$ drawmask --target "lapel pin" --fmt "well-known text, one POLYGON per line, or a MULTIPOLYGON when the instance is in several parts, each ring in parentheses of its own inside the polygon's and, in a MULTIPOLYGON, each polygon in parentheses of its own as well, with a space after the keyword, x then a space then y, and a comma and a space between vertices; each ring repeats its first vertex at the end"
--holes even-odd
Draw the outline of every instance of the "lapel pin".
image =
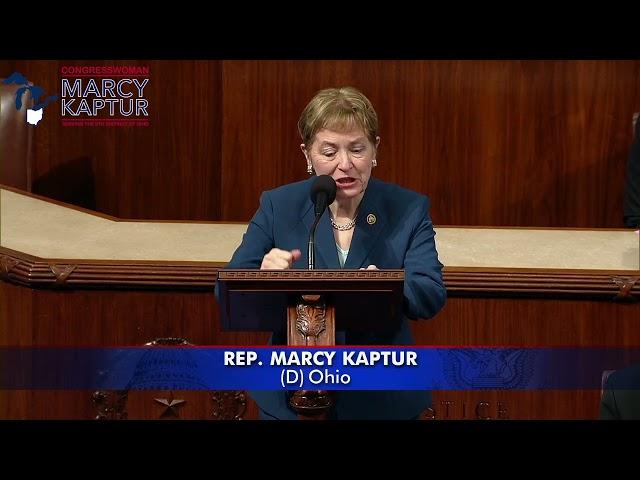
POLYGON ((375 215, 370 213, 367 217, 367 222, 370 226, 371 225, 375 224, 377 220, 375 215))

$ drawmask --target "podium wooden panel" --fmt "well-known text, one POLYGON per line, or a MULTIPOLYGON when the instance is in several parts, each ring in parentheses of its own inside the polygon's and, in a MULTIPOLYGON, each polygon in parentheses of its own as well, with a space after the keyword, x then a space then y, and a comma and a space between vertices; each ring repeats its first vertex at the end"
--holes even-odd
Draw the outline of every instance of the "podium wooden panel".
MULTIPOLYGON (((392 331, 398 328, 402 318, 404 270, 361 270, 355 269, 289 270, 228 269, 218 273, 219 299, 222 325, 233 330, 255 330, 286 331, 287 345, 311 347, 336 345, 336 330, 365 331, 392 331)), ((302 420, 328 419, 333 403, 332 392, 321 390, 298 390, 290 393, 289 404, 302 420)))

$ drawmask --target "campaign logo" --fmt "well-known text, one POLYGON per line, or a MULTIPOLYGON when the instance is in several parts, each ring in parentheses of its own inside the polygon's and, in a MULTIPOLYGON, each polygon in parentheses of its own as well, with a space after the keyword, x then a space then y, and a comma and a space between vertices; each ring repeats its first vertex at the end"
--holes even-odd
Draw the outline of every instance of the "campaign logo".
POLYGON ((150 82, 150 70, 148 66, 104 65, 91 65, 73 66, 65 65, 60 68, 61 80, 61 115, 62 127, 148 127, 150 123, 150 103, 148 97, 148 89, 150 82))
POLYGON ((18 72, 15 72, 1 82, 6 85, 11 85, 15 84, 19 86, 15 95, 15 107, 18 111, 22 109, 23 103, 23 96, 29 90, 34 103, 33 107, 27 109, 26 122, 32 125, 36 125, 42 120, 44 113, 44 108, 52 102, 58 99, 58 95, 52 95, 47 97, 40 103, 40 99, 44 94, 44 89, 37 85, 31 85, 29 81, 25 76, 18 72))

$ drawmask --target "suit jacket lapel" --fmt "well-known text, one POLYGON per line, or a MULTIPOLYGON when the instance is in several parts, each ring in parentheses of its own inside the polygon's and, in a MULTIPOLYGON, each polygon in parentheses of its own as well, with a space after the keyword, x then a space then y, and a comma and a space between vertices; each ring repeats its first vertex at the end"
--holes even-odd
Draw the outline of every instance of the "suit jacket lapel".
POLYGON ((355 228, 346 262, 344 268, 355 269, 369 266, 363 264, 366 259, 368 254, 375 244, 378 237, 386 225, 386 220, 383 215, 380 196, 375 179, 370 179, 369 183, 359 209, 355 228))

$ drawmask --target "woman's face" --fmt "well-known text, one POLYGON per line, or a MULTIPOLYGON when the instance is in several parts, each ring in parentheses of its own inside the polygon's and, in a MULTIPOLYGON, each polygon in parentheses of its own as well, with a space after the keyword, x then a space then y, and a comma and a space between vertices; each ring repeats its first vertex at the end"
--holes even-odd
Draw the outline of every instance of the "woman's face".
POLYGON ((337 199, 342 200, 355 197, 363 193, 366 188, 371 175, 372 163, 376 156, 376 150, 380 140, 377 136, 375 146, 362 130, 358 129, 347 132, 338 132, 327 129, 323 129, 317 132, 310 148, 302 144, 301 148, 307 159, 307 163, 313 167, 317 175, 330 175, 337 182, 337 199))

